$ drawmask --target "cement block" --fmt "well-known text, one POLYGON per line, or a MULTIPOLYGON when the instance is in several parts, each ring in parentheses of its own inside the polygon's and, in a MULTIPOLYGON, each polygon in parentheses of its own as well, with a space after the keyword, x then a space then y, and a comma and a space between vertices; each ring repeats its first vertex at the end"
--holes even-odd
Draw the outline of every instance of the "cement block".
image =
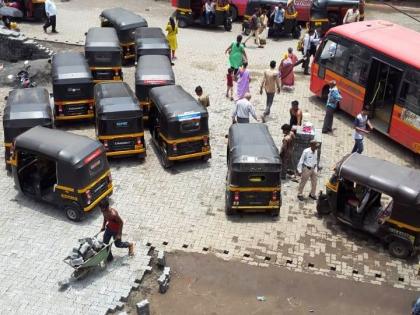
POLYGON ((146 299, 136 304, 137 314, 140 315, 150 315, 150 309, 149 305, 150 305, 148 300, 146 299))

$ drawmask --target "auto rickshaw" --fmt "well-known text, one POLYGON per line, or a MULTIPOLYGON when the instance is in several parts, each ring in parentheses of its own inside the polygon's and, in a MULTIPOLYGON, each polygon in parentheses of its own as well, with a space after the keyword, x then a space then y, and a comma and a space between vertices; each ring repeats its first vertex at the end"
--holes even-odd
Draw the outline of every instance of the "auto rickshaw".
POLYGON ((49 203, 62 209, 71 221, 80 221, 86 213, 94 209, 99 202, 112 194, 113 188, 110 171, 104 149, 101 143, 90 138, 59 130, 37 126, 16 137, 12 159, 12 172, 17 189, 25 195, 32 198, 49 203))
POLYGON ((97 84, 94 89, 96 116, 96 134, 97 138, 104 146, 106 151, 106 155, 114 157, 119 156, 136 155, 143 159, 146 154, 146 145, 144 139, 144 133, 142 111, 138 104, 138 100, 126 82, 108 82, 97 84))
POLYGON ((56 121, 77 120, 90 119, 94 117, 93 78, 88 65, 82 53, 74 52, 59 52, 52 57, 52 78, 54 102, 54 117, 56 121))
POLYGON ((334 172, 326 186, 326 194, 321 192, 318 199, 317 210, 320 215, 331 214, 340 221, 356 229, 361 230, 376 237, 386 244, 391 255, 398 258, 406 258, 415 253, 420 244, 420 171, 363 155, 354 153, 344 157, 336 166, 334 172))
POLYGON ((342 24, 343 19, 348 9, 356 5, 360 8, 364 6, 364 4, 360 4, 358 0, 313 0, 310 11, 310 27, 318 29, 321 36, 322 36, 331 28, 342 24))
POLYGON ((167 85, 150 89, 150 100, 152 104, 149 116, 149 122, 152 139, 158 150, 162 164, 165 168, 171 167, 175 161, 186 160, 200 158, 206 161, 211 157, 211 152, 209 139, 208 118, 208 112, 203 106, 179 85, 167 85))
POLYGON ((135 34, 136 50, 136 61, 140 56, 147 55, 166 55, 170 60, 171 56, 170 48, 167 40, 161 28, 153 27, 148 27, 146 28, 141 28, 137 29, 135 34))
POLYGON ((135 29, 142 27, 147 27, 148 25, 147 21, 143 17, 125 9, 120 7, 115 8, 107 9, 100 14, 101 24, 102 27, 113 27, 117 32, 118 37, 123 51, 123 61, 135 61, 135 29))
POLYGON ((94 28, 90 28, 86 35, 85 46, 85 55, 91 71, 94 83, 106 81, 123 81, 122 62, 122 53, 117 34, 114 28, 104 28, 96 27, 94 28))
POLYGON ((230 12, 230 6, 228 1, 224 0, 212 0, 212 4, 215 9, 214 16, 210 18, 207 24, 204 8, 206 0, 177 0, 177 3, 175 15, 178 22, 178 27, 183 28, 193 24, 204 26, 215 27, 223 25, 224 29, 227 31, 231 31, 232 27, 232 20, 230 12))
POLYGON ((135 90, 137 98, 143 111, 143 118, 146 122, 149 118, 150 106, 151 104, 149 94, 150 89, 155 87, 175 84, 175 76, 170 61, 166 56, 160 55, 143 55, 138 60, 135 76, 135 90))
POLYGON ((45 7, 45 0, 5 0, 4 2, 5 6, 16 9, 21 13, 21 18, 29 20, 40 21, 46 18, 45 7))
POLYGON ((4 110, 3 119, 4 136, 5 156, 6 169, 11 172, 11 157, 13 153, 12 145, 15 138, 20 134, 33 127, 38 125, 50 128, 53 128, 53 117, 50 102, 49 92, 44 88, 35 87, 37 88, 16 89, 9 92, 4 110))
POLYGON ((292 37, 296 39, 300 37, 301 33, 301 29, 298 22, 297 18, 298 14, 295 8, 292 12, 288 12, 287 7, 287 0, 249 0, 246 8, 246 12, 243 21, 242 27, 244 35, 249 35, 251 32, 251 27, 250 27, 252 15, 259 9, 265 10, 268 17, 268 37, 274 37, 287 36, 292 35, 292 37), (275 7, 282 7, 285 11, 284 20, 283 24, 278 26, 274 24, 274 16, 271 14, 275 11, 275 7))
POLYGON ((266 125, 261 123, 253 124, 235 124, 231 126, 229 130, 227 150, 227 168, 225 203, 225 211, 228 216, 239 212, 269 212, 274 216, 278 216, 282 202, 281 195, 281 165, 280 154, 266 125))

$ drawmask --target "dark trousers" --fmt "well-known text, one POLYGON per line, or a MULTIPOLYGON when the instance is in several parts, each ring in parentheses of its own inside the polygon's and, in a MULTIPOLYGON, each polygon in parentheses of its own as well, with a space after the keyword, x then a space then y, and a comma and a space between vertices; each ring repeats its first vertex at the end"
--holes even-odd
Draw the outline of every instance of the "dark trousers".
POLYGON ((266 93, 266 107, 264 112, 264 116, 266 116, 270 115, 270 110, 273 103, 275 93, 266 93))
POLYGON ((352 153, 355 153, 356 152, 360 154, 363 152, 364 148, 363 139, 355 139, 355 143, 353 149, 352 148, 352 153))
MULTIPOLYGON (((118 248, 128 248, 130 244, 129 242, 124 242, 120 240, 122 239, 116 239, 117 233, 106 228, 103 237, 103 243, 108 244, 110 244, 109 243, 112 237, 114 240, 114 245, 118 248)), ((108 260, 111 260, 113 257, 111 250, 110 253, 108 257, 108 260)))
POLYGON ((53 16, 48 17, 46 23, 44 25, 44 29, 46 29, 51 26, 52 26, 52 31, 55 32, 56 30, 56 17, 55 15, 53 16))
POLYGON ((322 129, 322 132, 326 133, 332 131, 333 122, 334 114, 334 109, 330 108, 332 107, 328 107, 327 106, 322 129))
POLYGON ((238 123, 249 123, 249 118, 242 118, 238 117, 236 118, 237 122, 238 123))

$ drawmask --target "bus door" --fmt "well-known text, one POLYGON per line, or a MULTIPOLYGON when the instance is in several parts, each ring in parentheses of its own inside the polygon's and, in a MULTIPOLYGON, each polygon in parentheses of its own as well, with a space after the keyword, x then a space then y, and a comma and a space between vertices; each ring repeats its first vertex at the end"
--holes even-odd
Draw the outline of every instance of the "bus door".
POLYGON ((388 133, 389 131, 393 108, 393 107, 396 102, 397 94, 400 83, 402 79, 403 71, 389 64, 375 58, 372 58, 368 82, 366 88, 365 101, 364 103, 369 106, 371 120, 377 130, 384 133, 388 133))

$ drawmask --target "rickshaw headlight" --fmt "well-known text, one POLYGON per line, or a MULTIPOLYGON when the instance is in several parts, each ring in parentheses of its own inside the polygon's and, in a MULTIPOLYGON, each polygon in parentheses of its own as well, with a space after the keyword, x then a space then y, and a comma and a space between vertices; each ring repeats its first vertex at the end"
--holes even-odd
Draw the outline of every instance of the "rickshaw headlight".
POLYGON ((110 150, 109 149, 108 142, 109 141, 105 140, 103 141, 103 145, 106 151, 110 150))

